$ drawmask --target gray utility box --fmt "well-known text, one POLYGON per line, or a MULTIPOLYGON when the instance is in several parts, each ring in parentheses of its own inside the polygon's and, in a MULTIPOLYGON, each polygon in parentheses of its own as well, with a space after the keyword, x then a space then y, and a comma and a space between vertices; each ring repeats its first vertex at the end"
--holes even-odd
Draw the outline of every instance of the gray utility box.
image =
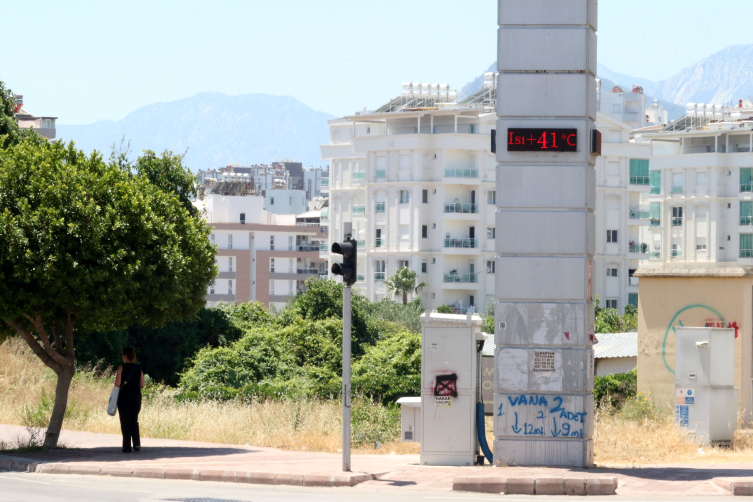
POLYGON ((474 465, 478 450, 476 432, 477 342, 485 340, 481 332, 482 318, 477 315, 463 315, 426 313, 421 316, 422 328, 422 339, 421 418, 419 427, 421 436, 420 463, 424 465, 438 465, 455 466, 474 465))
POLYGON ((735 330, 726 328, 708 328, 676 327, 675 416, 676 424, 687 429, 698 444, 731 444, 737 425, 738 389, 734 388, 735 352, 735 330))
POLYGON ((421 442, 420 432, 421 414, 421 397, 402 397, 396 401, 401 407, 401 442, 421 442))

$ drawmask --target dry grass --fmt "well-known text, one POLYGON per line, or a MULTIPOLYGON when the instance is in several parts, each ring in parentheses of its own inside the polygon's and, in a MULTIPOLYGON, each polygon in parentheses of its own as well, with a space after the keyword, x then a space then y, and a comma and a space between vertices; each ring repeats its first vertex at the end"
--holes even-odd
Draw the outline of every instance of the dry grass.
MULTIPOLYGON (((269 401, 249 404, 237 402, 176 402, 173 391, 161 390, 145 403, 140 418, 142 436, 232 444, 274 447, 289 450, 338 452, 341 444, 340 405, 335 401, 302 400, 283 402, 269 401)), ((674 426, 673 416, 652 406, 648 398, 641 397, 629 413, 603 412, 597 414, 595 433, 595 461, 601 465, 638 465, 672 463, 730 463, 753 462, 753 432, 738 431, 734 448, 703 447, 686 440, 684 434, 674 426)), ((44 425, 28 423, 44 419, 44 400, 54 396, 55 374, 43 366, 21 341, 13 339, 0 346, 0 423, 23 425, 44 425)), ((78 373, 72 385, 67 417, 63 426, 68 429, 113 434, 120 434, 118 418, 107 416, 105 410, 113 380, 111 370, 91 370, 78 373)), ((418 443, 387 442, 376 447, 366 443, 353 450, 358 453, 387 454, 394 452, 398 454, 419 453, 418 443)), ((391 422, 379 417, 380 409, 363 404, 366 414, 374 414, 360 426, 362 431, 380 424, 389 429, 391 422)), ((487 439, 491 448, 493 443, 491 418, 487 417, 487 439)))

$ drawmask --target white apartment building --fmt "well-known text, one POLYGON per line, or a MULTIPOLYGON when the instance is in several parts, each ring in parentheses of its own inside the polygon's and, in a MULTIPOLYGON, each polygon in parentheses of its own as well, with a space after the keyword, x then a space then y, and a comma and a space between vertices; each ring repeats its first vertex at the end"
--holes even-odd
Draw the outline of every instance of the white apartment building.
MULTIPOLYGON (((208 288, 206 298, 207 306, 212 307, 221 301, 241 303, 251 301, 259 301, 269 308, 282 309, 288 300, 305 290, 305 280, 311 277, 326 277, 328 269, 326 259, 319 258, 322 242, 326 247, 327 237, 326 228, 319 227, 315 218, 307 218, 299 223, 294 215, 277 215, 263 209, 264 198, 251 195, 224 195, 220 193, 205 193, 203 199, 195 201, 195 205, 203 210, 208 224, 211 228, 210 241, 218 247, 216 263, 220 273, 214 284, 208 288)), ((219 192, 221 187, 213 186, 219 192)))
POLYGON ((618 85, 614 85, 612 89, 602 89, 601 80, 596 79, 597 89, 598 111, 604 114, 609 115, 618 120, 627 124, 633 129, 643 128, 647 125, 646 104, 647 99, 643 93, 643 88, 633 84, 631 92, 626 92, 622 86, 618 85))
POLYGON ((482 90, 458 103, 454 92, 446 85, 405 83, 401 95, 374 111, 363 112, 330 121, 330 144, 321 146, 322 159, 330 161, 329 207, 322 211, 322 222, 329 220, 331 241, 342 240, 344 223, 351 223, 353 236, 358 242, 358 286, 369 299, 376 301, 389 295, 382 281, 404 265, 418 272, 418 280, 429 283, 420 294, 426 306, 433 309, 444 304, 464 313, 470 305, 480 312, 494 299, 495 246, 496 162, 491 149, 491 130, 495 128, 494 100, 496 96, 494 75, 489 73, 482 90))
POLYGON ((602 155, 596 158, 596 200, 595 209, 596 227, 594 263, 594 294, 599 296, 601 306, 623 310, 626 304, 638 305, 638 278, 633 276, 641 261, 649 258, 648 242, 649 208, 647 200, 649 189, 649 163, 651 155, 651 144, 630 142, 631 126, 599 111, 595 125, 602 135, 602 155))
POLYGON ((753 103, 742 103, 737 107, 723 107, 719 105, 689 104, 685 116, 657 133, 643 135, 651 142, 650 191, 648 197, 651 222, 650 231, 650 260, 646 267, 678 265, 708 267, 711 263, 724 264, 753 265, 753 155, 750 148, 753 143, 753 103))

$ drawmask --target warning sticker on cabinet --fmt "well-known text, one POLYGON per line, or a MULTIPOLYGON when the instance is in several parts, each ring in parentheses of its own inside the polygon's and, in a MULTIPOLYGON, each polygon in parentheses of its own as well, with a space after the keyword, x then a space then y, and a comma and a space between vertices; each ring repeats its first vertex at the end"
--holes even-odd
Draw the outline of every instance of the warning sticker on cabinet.
POLYGON ((676 425, 687 427, 689 424, 689 407, 686 405, 676 405, 675 411, 675 415, 676 425))
POLYGON ((694 389, 690 388, 676 388, 676 405, 694 405, 694 401, 695 397, 694 389))
POLYGON ((452 396, 444 395, 440 396, 435 396, 435 400, 436 406, 452 406, 452 396))
POLYGON ((555 353, 550 351, 534 351, 534 371, 555 371, 555 353))

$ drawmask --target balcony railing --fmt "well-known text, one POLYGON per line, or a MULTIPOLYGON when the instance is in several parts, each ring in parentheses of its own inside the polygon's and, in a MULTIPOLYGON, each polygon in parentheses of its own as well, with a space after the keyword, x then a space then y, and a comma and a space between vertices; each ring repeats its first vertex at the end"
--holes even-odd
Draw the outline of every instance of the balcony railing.
POLYGON ((355 215, 365 215, 366 211, 366 210, 365 206, 361 205, 357 206, 354 205, 352 208, 352 214, 355 215))
POLYGON ((651 218, 650 221, 650 226, 653 227, 657 227, 661 226, 661 220, 658 218, 651 218))
POLYGON ((478 169, 445 169, 445 177, 462 178, 478 178, 478 169))
POLYGON ((753 184, 749 183, 741 183, 740 186, 740 192, 753 192, 753 184))
POLYGON ((316 252, 320 251, 320 245, 310 245, 306 244, 308 245, 298 245, 297 248, 299 252, 316 252))
POLYGON ((321 271, 317 268, 304 268, 302 269, 297 269, 297 274, 314 274, 319 275, 321 271))
POLYGON ((329 185, 329 178, 321 178, 320 182, 320 186, 324 187, 328 187, 329 185))
POLYGON ((747 226, 753 224, 753 217, 749 216, 741 216, 739 221, 739 225, 743 225, 747 226))
POLYGON ((682 251, 679 249, 675 249, 671 250, 671 257, 675 258, 676 257, 682 257, 682 251))
POLYGON ((444 283, 478 283, 478 273, 474 273, 472 274, 444 274, 444 283))
POLYGON ((320 216, 320 220, 328 220, 328 211, 322 211, 320 216))
POLYGON ((629 252, 632 253, 644 253, 648 252, 648 245, 644 243, 640 244, 633 244, 629 245, 629 252))
POLYGON ((657 195, 661 193, 661 187, 659 186, 651 186, 650 189, 649 194, 652 195, 657 195))
POLYGON ((682 217, 673 217, 672 220, 672 226, 682 226, 682 217))
POLYGON ((383 202, 376 202, 375 205, 375 213, 384 213, 385 211, 385 203, 383 202))
POLYGON ((325 252, 329 252, 329 248, 327 244, 328 243, 322 242, 321 241, 319 249, 320 253, 322 252, 327 253, 325 252))
POLYGON ((683 186, 672 186, 672 194, 682 194, 683 192, 683 186))
POLYGON ((635 185, 649 185, 649 177, 647 176, 632 176, 631 174, 630 179, 630 184, 635 185))
POLYGON ((446 238, 444 242, 444 248, 477 248, 477 239, 473 238, 459 239, 450 238, 446 238))
POLYGON ((647 210, 642 210, 634 208, 630 208, 629 213, 630 220, 631 219, 649 219, 649 211, 647 210))
POLYGON ((383 242, 383 239, 381 238, 376 238, 375 241, 375 247, 381 247, 383 242))
POLYGON ((357 240, 357 249, 364 249, 365 247, 365 240, 357 240))
POLYGON ((386 170, 376 170, 376 178, 379 179, 384 179, 386 176, 386 170))
POLYGON ((748 258, 753 257, 753 250, 749 249, 740 249, 740 258, 748 258))
POLYGON ((362 283, 365 282, 365 276, 361 274, 358 274, 357 277, 357 281, 358 283, 362 283))
POLYGON ((383 282, 385 278, 385 273, 383 272, 375 272, 374 274, 374 278, 375 282, 383 282))
POLYGON ((353 172, 352 175, 352 179, 355 180, 365 180, 366 178, 366 173, 364 172, 353 172))
POLYGON ((296 222, 296 226, 316 227, 319 227, 321 223, 317 222, 296 222))
POLYGON ((478 208, 477 204, 465 203, 452 203, 444 205, 444 213, 478 213, 478 208))
POLYGON ((650 253, 650 259, 659 259, 661 258, 661 254, 660 251, 653 251, 651 252, 650 253))

